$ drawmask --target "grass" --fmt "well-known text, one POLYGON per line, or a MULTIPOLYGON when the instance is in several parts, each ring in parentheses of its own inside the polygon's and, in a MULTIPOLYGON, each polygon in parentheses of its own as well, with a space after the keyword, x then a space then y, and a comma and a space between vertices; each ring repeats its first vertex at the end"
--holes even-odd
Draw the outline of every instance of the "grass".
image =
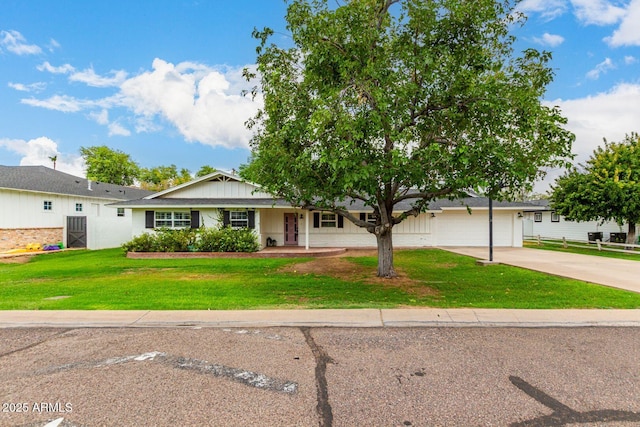
MULTIPOLYGON (((546 243, 543 242, 539 245, 533 242, 524 242, 524 247, 535 249, 550 250, 559 252, 572 253, 613 258, 640 261, 640 252, 636 253, 631 253, 617 252, 604 250, 600 251, 593 244, 593 248, 579 247, 570 246, 565 249, 562 245, 560 240, 560 244, 546 243)), ((570 244, 572 242, 566 242, 570 244)))
MULTIPOLYGON (((623 291, 503 265, 487 267, 477 266, 472 258, 434 249, 397 251, 394 263, 414 281, 412 287, 396 286, 393 281, 374 284, 363 280, 347 281, 321 274, 304 274, 281 271, 286 265, 310 260, 290 259, 182 259, 134 260, 125 258, 119 249, 95 251, 73 251, 36 256, 26 264, 0 264, 0 310, 133 309, 158 310, 316 308, 387 308, 411 306, 509 308, 640 308, 640 294, 623 291), (69 297, 61 299, 48 299, 53 297, 69 297)), ((377 261, 375 257, 348 258, 352 263, 374 269, 377 261)))

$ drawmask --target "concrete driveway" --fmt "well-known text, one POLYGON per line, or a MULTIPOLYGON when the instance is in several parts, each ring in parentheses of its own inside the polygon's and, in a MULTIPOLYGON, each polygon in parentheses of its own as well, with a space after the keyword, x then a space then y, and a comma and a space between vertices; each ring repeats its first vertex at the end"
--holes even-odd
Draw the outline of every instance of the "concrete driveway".
MULTIPOLYGON (((520 267, 584 281, 627 290, 640 293, 640 261, 624 260, 605 257, 565 253, 527 248, 510 248, 500 247, 494 249, 494 261, 504 264, 520 267)), ((441 249, 464 255, 471 256, 480 259, 488 259, 489 251, 487 247, 442 247, 441 249)))

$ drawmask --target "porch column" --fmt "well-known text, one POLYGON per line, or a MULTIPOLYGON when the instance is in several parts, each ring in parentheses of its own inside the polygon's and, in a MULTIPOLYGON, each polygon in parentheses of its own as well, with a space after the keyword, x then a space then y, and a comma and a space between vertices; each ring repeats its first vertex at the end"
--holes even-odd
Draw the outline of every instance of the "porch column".
POLYGON ((311 211, 307 210, 305 216, 305 250, 309 250, 309 218, 310 212, 311 211))

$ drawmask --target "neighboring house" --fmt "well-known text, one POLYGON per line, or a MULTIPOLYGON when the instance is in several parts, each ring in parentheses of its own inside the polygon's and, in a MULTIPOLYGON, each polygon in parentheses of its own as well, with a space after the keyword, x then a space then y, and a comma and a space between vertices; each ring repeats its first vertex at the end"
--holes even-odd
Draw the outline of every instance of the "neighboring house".
POLYGON ((68 247, 86 247, 92 249, 116 247, 131 239, 132 227, 131 211, 106 206, 119 200, 138 199, 152 193, 134 188, 96 182, 74 176, 42 166, 0 166, 0 251, 11 249, 22 248, 31 243, 44 244, 62 242, 68 247))
MULTIPOLYGON (((126 208, 132 210, 133 226, 132 237, 159 227, 176 228, 227 225, 234 227, 248 227, 255 230, 263 247, 270 244, 311 247, 376 247, 375 236, 340 216, 329 212, 310 211, 292 206, 287 202, 260 191, 258 186, 245 182, 237 176, 222 172, 216 172, 195 180, 140 199, 114 203, 113 207, 126 208)), ((479 197, 471 197, 461 200, 439 200, 431 203, 427 211, 416 217, 410 217, 393 228, 393 243, 397 247, 462 246, 487 246, 489 241, 488 199, 479 197), (471 215, 468 211, 467 206, 473 210, 471 215)), ((493 212, 494 246, 522 246, 522 223, 523 210, 532 206, 526 203, 495 202, 493 212)), ((347 205, 349 210, 364 220, 370 218, 373 211, 359 202, 347 205)), ((410 205, 408 201, 397 208, 401 210, 408 209, 410 205)))
POLYGON ((615 222, 584 221, 586 222, 568 221, 562 216, 556 213, 549 205, 549 200, 538 200, 530 202, 538 206, 538 208, 524 209, 523 232, 524 238, 539 237, 544 238, 559 239, 566 238, 567 240, 582 241, 588 241, 588 233, 602 232, 603 241, 610 241, 610 233, 615 233, 626 232, 626 225, 620 226, 615 222))

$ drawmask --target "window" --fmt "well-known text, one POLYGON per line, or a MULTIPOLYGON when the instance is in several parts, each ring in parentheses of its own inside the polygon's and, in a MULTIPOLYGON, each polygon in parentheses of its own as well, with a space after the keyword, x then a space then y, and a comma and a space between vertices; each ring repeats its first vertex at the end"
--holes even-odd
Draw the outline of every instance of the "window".
POLYGON ((155 227, 182 228, 186 227, 190 227, 191 223, 191 216, 190 212, 161 212, 155 211, 155 227))
POLYGON ((76 203, 75 206, 75 211, 77 212, 81 212, 83 211, 83 207, 82 203, 76 203))
POLYGON ((323 228, 336 228, 337 226, 337 215, 334 213, 322 213, 321 216, 321 221, 320 226, 323 228))
POLYGON ((367 213, 366 216, 366 221, 371 224, 376 224, 376 218, 375 214, 371 213, 367 213))
POLYGON ((554 211, 554 212, 551 213, 551 222, 558 222, 560 221, 560 217, 559 214, 554 211))
POLYGON ((229 211, 230 216, 229 218, 230 224, 232 228, 247 228, 249 224, 248 217, 248 211, 229 211))
POLYGON ((534 215, 534 221, 537 222, 542 222, 542 213, 540 212, 535 212, 534 215))
POLYGON ((46 199, 43 204, 43 210, 46 211, 52 211, 52 201, 48 201, 46 199))
POLYGON ((125 209, 123 208, 117 208, 117 216, 120 217, 124 217, 125 215, 125 209))

